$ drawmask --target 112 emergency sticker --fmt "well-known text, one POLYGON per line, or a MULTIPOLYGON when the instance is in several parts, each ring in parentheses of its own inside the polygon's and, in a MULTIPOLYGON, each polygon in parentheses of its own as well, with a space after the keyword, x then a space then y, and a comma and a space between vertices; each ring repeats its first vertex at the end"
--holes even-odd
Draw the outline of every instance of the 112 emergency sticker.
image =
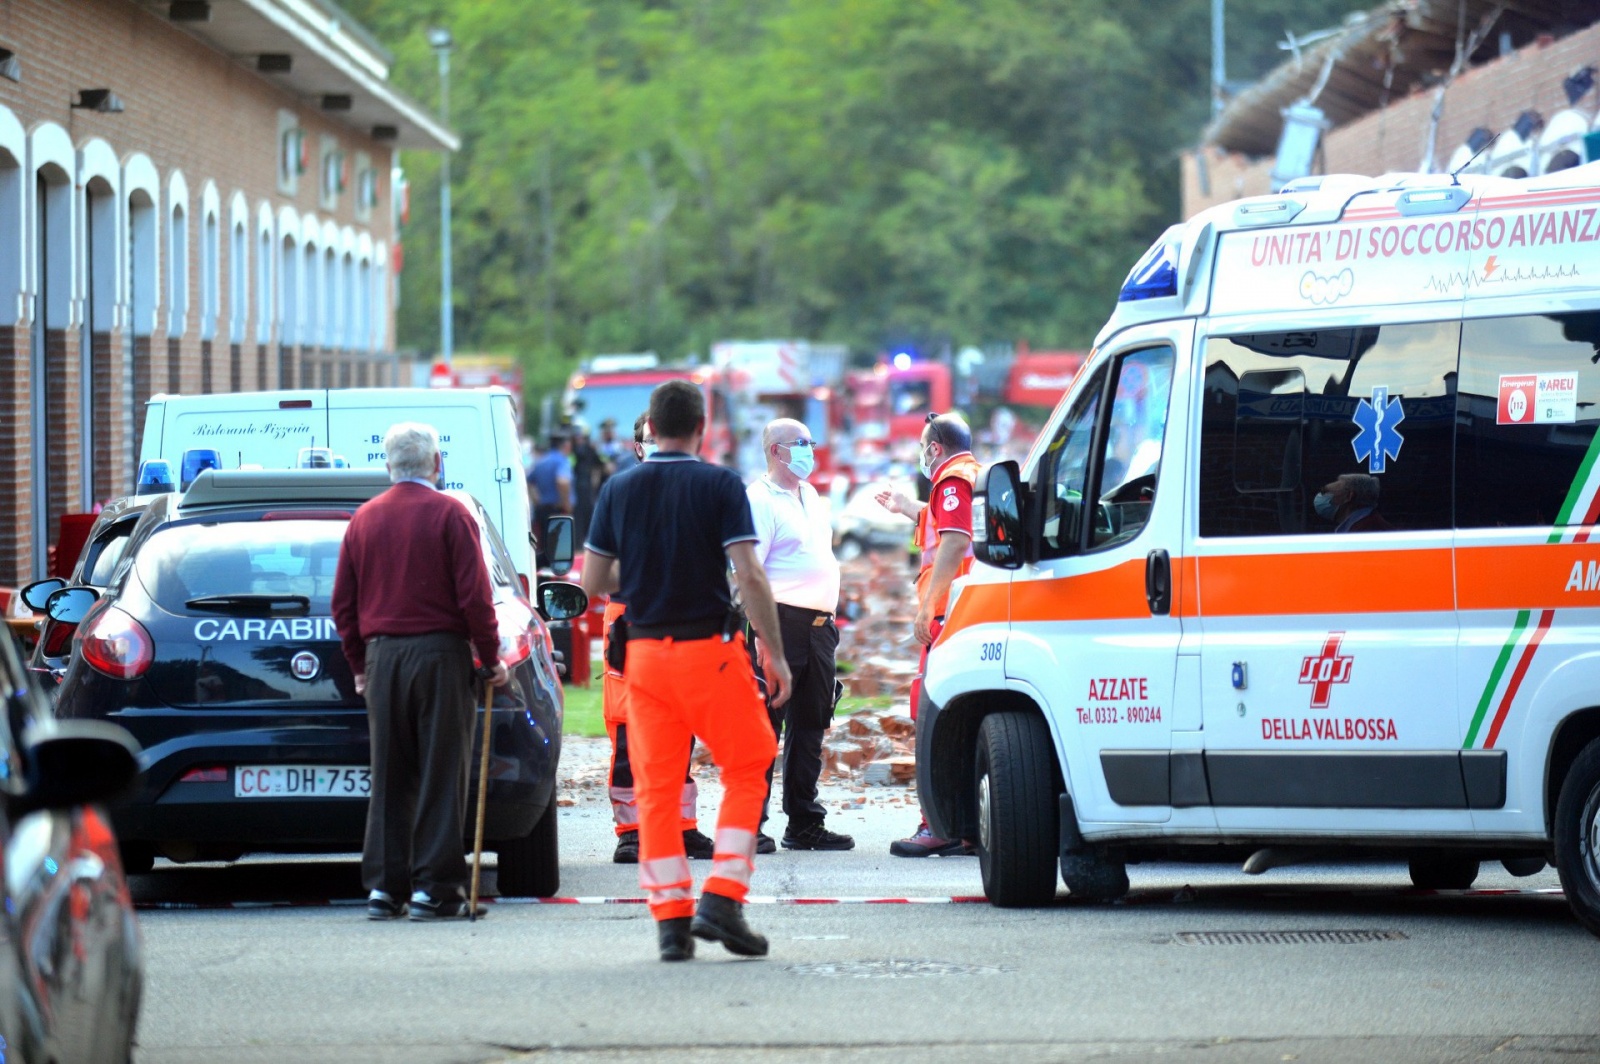
POLYGON ((1498 381, 1497 425, 1525 425, 1575 422, 1578 373, 1556 373, 1500 375, 1498 381))

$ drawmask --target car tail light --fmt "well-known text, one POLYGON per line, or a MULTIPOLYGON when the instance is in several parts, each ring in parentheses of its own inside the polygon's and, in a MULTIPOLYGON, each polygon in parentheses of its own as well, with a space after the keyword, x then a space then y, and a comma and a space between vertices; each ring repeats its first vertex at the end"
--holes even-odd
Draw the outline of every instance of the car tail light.
POLYGON ((524 574, 519 573, 518 577, 524 596, 527 597, 531 596, 529 578, 524 574))
POLYGON ((223 766, 210 766, 193 768, 184 773, 178 782, 185 783, 202 783, 227 782, 227 769, 223 766))
POLYGON ((500 637, 500 658, 509 670, 531 657, 533 648, 528 626, 529 616, 525 608, 513 603, 497 604, 496 610, 500 637))
POLYGON ((115 607, 109 607, 95 617, 85 619, 92 622, 82 637, 81 648, 84 658, 90 666, 107 675, 119 679, 133 679, 143 675, 153 661, 154 643, 149 633, 135 618, 115 607))

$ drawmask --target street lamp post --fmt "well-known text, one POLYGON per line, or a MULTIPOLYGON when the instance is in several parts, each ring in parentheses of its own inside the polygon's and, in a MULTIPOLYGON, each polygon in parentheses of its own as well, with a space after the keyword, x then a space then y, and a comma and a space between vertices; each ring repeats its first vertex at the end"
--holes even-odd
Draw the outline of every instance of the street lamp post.
MULTIPOLYGON (((440 339, 441 361, 448 366, 453 360, 453 310, 451 188, 451 154, 446 150, 442 160, 440 195, 441 225, 441 282, 440 339)), ((442 123, 447 125, 449 120, 449 58, 453 45, 452 35, 446 27, 436 27, 428 30, 428 40, 437 55, 440 81, 440 111, 442 123)))

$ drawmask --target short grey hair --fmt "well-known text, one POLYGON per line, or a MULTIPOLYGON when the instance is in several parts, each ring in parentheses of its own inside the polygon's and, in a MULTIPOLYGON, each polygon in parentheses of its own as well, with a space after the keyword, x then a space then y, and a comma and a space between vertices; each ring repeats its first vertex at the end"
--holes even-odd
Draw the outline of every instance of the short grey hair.
POLYGON ((762 438, 762 445, 764 454, 769 453, 772 446, 781 442, 780 436, 787 436, 797 429, 803 434, 808 434, 809 430, 805 424, 795 419, 787 418, 779 418, 770 422, 763 431, 762 438))
POLYGON ((1352 504, 1358 507, 1376 507, 1380 498, 1380 481, 1370 474, 1353 473, 1340 475, 1340 479, 1350 491, 1352 504))
POLYGON ((970 451, 972 443, 971 431, 966 422, 959 414, 947 413, 936 417, 928 423, 927 442, 939 444, 948 455, 970 451))
POLYGON ((428 479, 435 475, 435 460, 439 453, 438 433, 433 427, 422 423, 404 422, 391 426, 385 436, 384 444, 391 481, 396 482, 409 479, 428 479))

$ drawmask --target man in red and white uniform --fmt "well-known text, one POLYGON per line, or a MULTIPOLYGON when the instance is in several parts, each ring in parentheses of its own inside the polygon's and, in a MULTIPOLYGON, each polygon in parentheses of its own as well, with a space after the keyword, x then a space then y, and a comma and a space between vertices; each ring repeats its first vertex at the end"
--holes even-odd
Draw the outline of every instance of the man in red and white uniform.
MULTIPOLYGON (((922 434, 919 467, 932 484, 928 503, 922 505, 895 491, 879 492, 876 500, 886 508, 916 520, 914 543, 920 552, 922 566, 917 579, 918 607, 914 632, 922 647, 919 669, 911 690, 911 711, 915 720, 928 653, 943 626, 952 582, 972 567, 971 526, 973 488, 981 467, 971 452, 971 430, 959 414, 930 415, 922 434)), ((914 835, 891 843, 890 852, 894 856, 969 855, 974 852, 965 841, 933 837, 924 816, 914 835)))

